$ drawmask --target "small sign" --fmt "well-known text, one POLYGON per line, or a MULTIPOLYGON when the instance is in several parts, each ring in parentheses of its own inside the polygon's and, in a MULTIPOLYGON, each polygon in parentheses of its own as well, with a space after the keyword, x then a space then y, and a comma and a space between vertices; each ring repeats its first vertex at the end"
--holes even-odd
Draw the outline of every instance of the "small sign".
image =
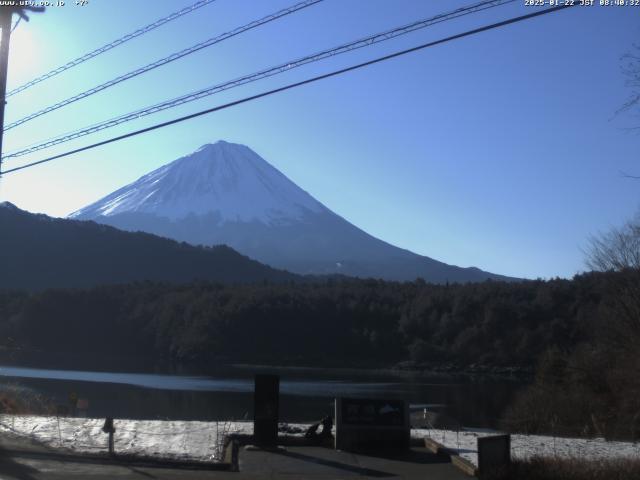
POLYGON ((113 417, 107 417, 104 424, 101 430, 105 433, 115 433, 114 421, 113 417))
POLYGON ((404 423, 404 415, 405 405, 404 401, 394 400, 376 400, 354 399, 343 399, 342 404, 342 418, 343 424, 354 425, 385 426, 402 426, 404 423))
POLYGON ((89 403, 88 399, 84 398, 80 398, 77 400, 76 407, 79 410, 87 411, 89 407, 89 403))
POLYGON ((407 402, 403 400, 368 399, 350 398, 339 398, 335 400, 336 422, 336 449, 349 451, 390 450, 399 450, 408 449, 410 444, 409 408, 407 402))

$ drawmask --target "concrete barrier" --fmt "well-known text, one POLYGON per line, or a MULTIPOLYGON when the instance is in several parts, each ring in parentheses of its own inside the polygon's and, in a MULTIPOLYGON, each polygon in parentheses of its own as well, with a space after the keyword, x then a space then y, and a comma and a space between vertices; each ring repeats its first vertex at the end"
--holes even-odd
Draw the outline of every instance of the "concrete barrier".
POLYGON ((453 465, 464 473, 470 476, 475 476, 478 474, 478 470, 475 464, 464 458, 459 456, 456 450, 447 448, 438 442, 430 438, 425 438, 424 441, 425 447, 430 451, 435 454, 446 456, 448 457, 453 465))

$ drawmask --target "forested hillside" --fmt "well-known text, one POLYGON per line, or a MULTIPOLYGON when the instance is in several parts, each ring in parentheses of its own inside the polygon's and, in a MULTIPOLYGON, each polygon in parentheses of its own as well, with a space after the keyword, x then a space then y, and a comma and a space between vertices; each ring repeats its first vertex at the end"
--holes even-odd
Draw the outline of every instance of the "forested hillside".
POLYGON ((0 211, 0 288, 40 290, 52 287, 89 287, 97 285, 147 280, 181 283, 196 280, 228 282, 287 281, 298 277, 290 273, 268 267, 246 257, 226 246, 196 247, 144 233, 123 232, 111 227, 88 222, 58 219, 23 211, 8 203, 1 203, 0 211))
POLYGON ((463 285, 433 285, 422 282, 400 283, 367 280, 331 280, 314 284, 265 284, 228 286, 206 283, 196 283, 180 286, 152 283, 100 287, 87 290, 54 290, 31 294, 4 293, 0 301, 0 339, 10 338, 24 349, 84 352, 88 354, 140 354, 154 358, 205 365, 212 361, 255 362, 326 366, 330 365, 387 366, 407 360, 419 363, 450 363, 462 366, 473 364, 513 366, 533 366, 542 352, 550 348, 569 349, 584 338, 609 284, 607 274, 588 274, 572 280, 532 281, 523 283, 491 282, 463 285))

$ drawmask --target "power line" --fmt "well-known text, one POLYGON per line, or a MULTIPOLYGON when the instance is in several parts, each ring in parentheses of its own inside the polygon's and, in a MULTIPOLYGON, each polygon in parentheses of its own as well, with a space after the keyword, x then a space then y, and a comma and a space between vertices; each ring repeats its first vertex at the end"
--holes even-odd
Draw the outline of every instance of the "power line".
POLYGON ((26 116, 5 126, 4 131, 7 131, 31 120, 88 97, 130 79, 208 47, 216 44, 250 30, 278 19, 323 1, 324 0, 306 0, 254 21, 230 31, 211 38, 127 73, 94 87, 74 96, 33 113, 26 116))
POLYGON ((513 2, 516 0, 488 0, 457 9, 453 11, 418 21, 373 35, 294 60, 229 81, 219 84, 116 117, 61 135, 40 143, 6 154, 5 159, 19 157, 116 126, 136 119, 194 101, 230 89, 279 74, 301 66, 395 38, 402 35, 446 21, 513 2))
POLYGON ((147 33, 186 14, 190 13, 217 0, 199 0, 192 5, 170 14, 113 41, 79 57, 40 76, 8 92, 6 96, 9 97, 25 90, 41 82, 46 80, 95 57, 127 42, 137 37, 147 33))
POLYGON ((2 174, 12 173, 68 156, 122 140, 208 114, 292 89, 362 68, 411 53, 472 35, 498 28, 575 6, 569 3, 560 6, 549 8, 470 30, 404 50, 400 51, 358 64, 337 70, 284 86, 191 114, 125 134, 59 154, 7 170, 2 174))

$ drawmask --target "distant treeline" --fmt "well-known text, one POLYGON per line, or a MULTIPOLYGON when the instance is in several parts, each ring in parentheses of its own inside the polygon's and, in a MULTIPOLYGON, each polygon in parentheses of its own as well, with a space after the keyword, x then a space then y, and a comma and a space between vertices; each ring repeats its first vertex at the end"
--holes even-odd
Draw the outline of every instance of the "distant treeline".
POLYGON ((317 366, 388 366, 405 360, 420 364, 441 364, 533 367, 546 350, 568 351, 587 338, 602 298, 608 294, 610 273, 581 275, 572 280, 530 281, 519 283, 488 282, 462 285, 435 285, 422 282, 399 283, 369 280, 333 280, 312 284, 269 284, 226 286, 207 283, 195 283, 181 286, 153 283, 107 286, 84 290, 52 290, 36 293, 0 293, 0 340, 6 347, 48 352, 71 352, 95 355, 135 355, 203 366, 216 362, 252 362, 317 366))
POLYGON ((433 285, 421 281, 402 283, 367 280, 328 280, 321 283, 262 284, 229 286, 200 282, 179 286, 155 283, 107 286, 84 290, 52 290, 36 293, 0 292, 0 351, 28 358, 31 353, 50 360, 69 353, 80 359, 139 358, 205 370, 230 362, 325 367, 386 367, 403 362, 425 368, 435 365, 463 368, 470 365, 528 367, 537 370, 531 386, 506 414, 505 425, 512 430, 577 435, 585 434, 640 439, 640 269, 629 269, 618 272, 582 274, 571 280, 528 281, 519 283, 488 282, 462 285, 433 285))

